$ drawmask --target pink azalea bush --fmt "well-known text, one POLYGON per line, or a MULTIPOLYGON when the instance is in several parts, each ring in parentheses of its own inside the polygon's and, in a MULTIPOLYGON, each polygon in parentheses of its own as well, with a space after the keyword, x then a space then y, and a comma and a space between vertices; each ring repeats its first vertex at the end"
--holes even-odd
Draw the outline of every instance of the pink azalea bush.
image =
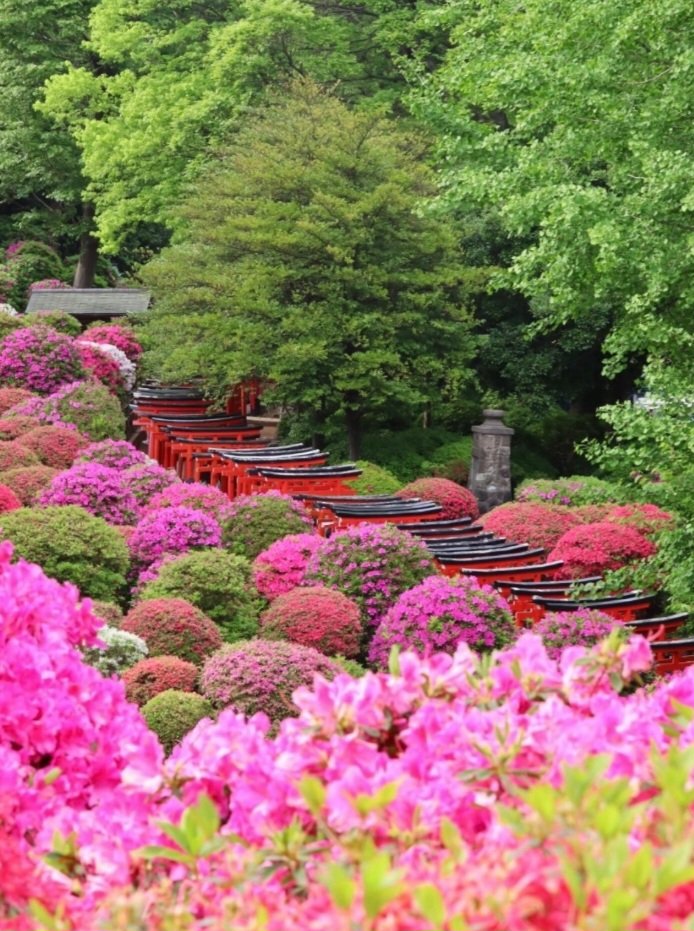
POLYGON ((153 496, 172 485, 181 481, 173 470, 167 469, 152 461, 147 461, 143 463, 134 465, 126 469, 123 474, 123 480, 139 502, 144 508, 153 496))
POLYGON ((562 536, 548 556, 549 561, 560 560, 565 564, 556 571, 556 578, 579 578, 594 575, 601 575, 610 570, 615 570, 652 555, 657 551, 655 545, 631 527, 602 521, 594 524, 585 524, 575 527, 562 536))
POLYGON ((0 387, 0 414, 4 414, 8 410, 14 406, 30 399, 34 396, 33 392, 23 388, 4 387, 0 387))
POLYGON ((663 530, 672 529, 675 523, 675 519, 672 513, 664 510, 655 505, 647 504, 637 504, 615 505, 609 508, 604 519, 609 522, 632 527, 640 533, 649 537, 663 530))
POLYGON ((109 523, 118 525, 135 523, 140 513, 139 505, 131 491, 122 481, 122 472, 91 462, 80 462, 55 477, 48 488, 42 492, 39 501, 41 505, 78 505, 95 515, 101 517, 109 523))
POLYGON ((129 542, 130 550, 135 564, 141 569, 148 567, 160 560, 165 555, 178 554, 201 548, 221 546, 222 537, 220 525, 212 517, 197 509, 181 506, 161 509, 145 514, 138 524, 129 542))
POLYGON ((257 556, 252 565, 253 580, 259 592, 269 601, 304 584, 308 564, 323 544, 323 538, 315 534, 304 533, 288 535, 276 541, 257 556))
POLYGON ((589 609, 580 609, 575 611, 549 612, 534 626, 534 632, 541 637, 548 654, 552 659, 558 659, 565 648, 573 646, 591 647, 609 635, 613 629, 623 629, 621 623, 603 612, 589 609))
POLYGON ((19 441, 0 441, 0 473, 15 468, 39 464, 39 459, 36 453, 19 441))
POLYGON ((103 324, 99 323, 88 327, 85 332, 77 341, 83 340, 110 344, 121 350, 131 361, 136 363, 142 354, 142 348, 133 331, 128 327, 116 324, 103 324))
POLYGON ((14 468, 0 472, 0 482, 9 487, 24 506, 32 506, 37 503, 40 496, 58 474, 58 470, 42 465, 14 468))
MULTIPOLYGON (((127 355, 114 345, 104 342, 94 342, 86 340, 78 341, 80 347, 90 348, 106 357, 113 365, 117 366, 122 387, 127 391, 131 391, 136 382, 137 370, 135 363, 130 360, 127 355)), ((115 388, 114 390, 118 391, 122 388, 115 388)))
POLYGON ((34 326, 13 331, 5 337, 0 346, 0 381, 5 386, 15 386, 43 395, 49 395, 63 385, 83 377, 84 369, 76 345, 70 337, 46 326, 34 326))
POLYGON ((37 427, 22 435, 21 440, 22 445, 35 452, 42 463, 53 468, 65 469, 70 467, 81 450, 88 444, 88 440, 73 428, 50 426, 46 425, 37 427))
POLYGON ((553 548, 563 534, 580 523, 579 517, 569 508, 525 502, 509 502, 493 509, 479 519, 479 523, 487 530, 514 543, 527 543, 534 547, 540 547, 548 550, 553 548))
POLYGON ((228 497, 217 488, 201 483, 180 482, 171 485, 153 496, 147 506, 147 512, 174 506, 184 506, 200 510, 212 517, 220 523, 233 514, 233 507, 228 497))
POLYGON ((451 579, 441 576, 431 576, 413 588, 403 593, 385 615, 376 630, 369 650, 369 660, 375 667, 386 668, 393 646, 427 655, 436 652, 454 653, 460 643, 465 643, 476 652, 487 652, 510 643, 515 638, 516 630, 510 608, 503 598, 490 586, 480 583, 474 578, 461 576, 451 579))
POLYGON ((446 478, 433 477, 418 479, 405 486, 396 494, 400 497, 411 498, 416 497, 436 502, 442 506, 442 510, 438 516, 442 519, 450 519, 464 517, 471 517, 474 521, 479 515, 479 508, 475 496, 466 488, 446 478))
POLYGON ((433 562, 424 543, 391 525, 363 523, 344 532, 333 535, 312 557, 305 575, 306 584, 321 584, 340 591, 359 605, 364 623, 367 627, 375 627, 386 612, 403 592, 412 587, 434 572, 433 562))
POLYGON ((132 466, 144 464, 147 460, 147 456, 132 444, 124 440, 105 439, 99 442, 90 444, 79 453, 78 461, 91 462, 119 470, 124 470, 132 466))
POLYGON ((340 592, 320 586, 313 586, 294 589, 277 597, 261 616, 259 633, 262 638, 274 640, 285 640, 315 649, 326 655, 341 655, 347 658, 355 658, 359 652, 362 629, 360 610, 356 604, 340 592))
POLYGON ((41 423, 61 426, 72 425, 82 434, 94 441, 119 438, 123 436, 125 431, 125 417, 118 401, 106 387, 95 380, 87 381, 81 380, 64 385, 45 398, 38 397, 29 399, 15 406, 6 412, 6 416, 25 415, 37 418, 41 423))
POLYGON ((34 429, 41 426, 40 421, 35 418, 26 416, 14 416, 11 418, 0 418, 0 440, 15 440, 34 429))
POLYGON ((63 289, 70 288, 71 286, 62 280, 55 278, 49 278, 36 281, 30 284, 29 288, 29 292, 44 290, 63 289))
POLYGON ((76 345, 80 360, 85 371, 108 388, 112 393, 117 394, 125 390, 125 381, 118 365, 97 343, 78 341, 76 345))

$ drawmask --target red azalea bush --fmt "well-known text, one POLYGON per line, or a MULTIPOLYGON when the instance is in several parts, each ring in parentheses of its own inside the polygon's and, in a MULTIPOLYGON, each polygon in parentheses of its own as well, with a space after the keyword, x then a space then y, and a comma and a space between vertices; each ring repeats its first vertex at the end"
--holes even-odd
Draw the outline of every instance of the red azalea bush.
POLYGON ((431 576, 413 588, 403 593, 385 615, 377 628, 370 647, 369 661, 377 667, 386 668, 391 650, 396 646, 403 650, 414 650, 422 656, 437 652, 454 653, 461 642, 478 652, 488 652, 506 645, 515 638, 516 630, 512 614, 507 603, 491 586, 479 583, 477 579, 461 576, 451 579, 441 576, 431 576))
POLYGON ((556 578, 577 578, 595 575, 601 575, 609 570, 614 570, 633 562, 653 555, 656 551, 655 546, 637 531, 630 527, 603 521, 597 523, 580 525, 569 530, 559 541, 548 557, 549 561, 561 560, 564 564, 556 572, 556 578))
POLYGON ((350 658, 356 657, 359 651, 362 628, 359 606, 340 592, 320 586, 294 589, 277 597, 261 617, 260 624, 260 636, 272 640, 286 640, 315 649, 327 655, 340 655, 350 658))
POLYGON ((151 511, 174 506, 183 506, 200 510, 221 523, 225 519, 233 514, 232 504, 227 496, 217 488, 202 483, 186 482, 180 482, 171 485, 151 498, 146 510, 151 511))
POLYGON ((171 598, 145 601, 138 604, 129 611, 120 625, 121 629, 141 637, 147 645, 150 656, 169 655, 200 665, 210 655, 222 646, 222 639, 218 628, 202 611, 183 599, 171 598))
POLYGON ((522 502, 509 502, 493 509, 481 517, 479 521, 485 529, 514 543, 527 543, 534 547, 540 547, 548 550, 553 548, 564 533, 580 523, 578 516, 569 509, 564 507, 522 502))
POLYGON ((443 510, 438 516, 442 519, 450 519, 464 517, 471 517, 474 521, 479 515, 479 508, 475 496, 466 488, 448 479, 442 478, 422 478, 410 483, 397 492, 396 496, 407 498, 416 497, 436 502, 442 506, 443 510))
POLYGON ((29 416, 18 416, 0 418, 0 440, 14 440, 20 437, 34 429, 41 426, 41 421, 36 418, 29 416))
POLYGON ((321 653, 311 648, 284 641, 248 640, 226 645, 206 661, 201 677, 201 692, 217 710, 228 706, 249 717, 260 712, 266 715, 275 729, 286 717, 298 715, 298 709, 292 700, 293 692, 301 686, 311 687, 317 674, 331 680, 340 671, 338 666, 321 653))
POLYGON ((39 458, 34 451, 21 443, 17 441, 0 441, 0 473, 15 468, 39 464, 39 458))
POLYGON ((660 508, 654 504, 637 504, 615 505, 610 507, 604 519, 609 522, 632 527, 643 535, 650 536, 664 530, 671 529, 675 523, 674 515, 660 508))
POLYGON ((185 661, 175 656, 162 655, 141 660, 133 666, 123 672, 122 676, 128 700, 142 706, 155 695, 170 689, 194 693, 197 689, 198 669, 193 663, 185 661))
POLYGON ((303 584, 309 562, 324 542, 324 538, 317 535, 304 533, 286 536, 276 541, 256 557, 252 565, 253 580, 259 592, 269 601, 303 584))
POLYGON ((64 427, 48 426, 39 426, 22 436, 22 445, 34 451, 43 464, 58 469, 67 469, 72 465, 79 452, 90 442, 76 430, 64 427))
POLYGON ((534 633, 541 637, 548 654, 552 659, 559 659, 564 649, 571 646, 592 647, 608 636, 614 628, 624 629, 621 623, 603 612, 589 609, 580 609, 575 611, 549 612, 534 627, 534 633))
POLYGON ((22 503, 12 489, 6 485, 0 483, 0 512, 10 511, 22 507, 22 503))
POLYGON ((0 473, 0 482, 10 488, 24 506, 32 506, 36 504, 41 494, 59 473, 59 471, 50 467, 41 465, 30 466, 10 469, 0 473))
POLYGON ((117 394, 124 391, 126 386, 119 366, 108 354, 93 345, 78 341, 76 345, 83 368, 96 379, 107 387, 112 393, 117 394))
POLYGON ((78 340, 109 344, 118 347, 132 362, 137 362, 142 354, 143 350, 133 331, 127 326, 116 324, 109 324, 97 323, 89 326, 78 340))
POLYGON ((36 395, 32 392, 24 388, 10 387, 0 387, 0 414, 4 413, 8 410, 16 405, 28 400, 36 395))

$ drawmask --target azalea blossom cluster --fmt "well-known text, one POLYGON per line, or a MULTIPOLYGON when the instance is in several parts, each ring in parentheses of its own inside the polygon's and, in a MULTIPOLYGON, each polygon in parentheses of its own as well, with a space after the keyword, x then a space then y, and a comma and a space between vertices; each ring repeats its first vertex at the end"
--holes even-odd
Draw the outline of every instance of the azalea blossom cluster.
POLYGON ((480 522, 485 529, 514 543, 527 543, 531 546, 552 549, 566 532, 581 522, 579 517, 571 508, 519 501, 505 504, 495 508, 480 518, 480 522))
POLYGON ((461 485, 446 478, 422 478, 414 481, 404 487, 396 493, 398 497, 411 498, 418 497, 425 500, 433 501, 442 506, 442 511, 437 516, 441 519, 452 519, 464 517, 475 519, 479 516, 479 506, 473 493, 461 485))
POLYGON ((147 512, 169 507, 183 506, 200 510, 207 514, 220 523, 233 514, 233 507, 227 496, 217 488, 202 483, 186 482, 179 482, 169 486, 152 497, 146 507, 147 512))
POLYGON ((592 647, 610 634, 613 629, 623 629, 621 623, 603 612, 580 607, 577 611, 549 612, 534 626, 534 632, 541 637, 549 655, 554 659, 559 659, 564 649, 569 646, 577 646, 592 647))
POLYGON ((285 536, 273 543, 265 550, 257 556, 253 563, 253 581, 259 592, 270 601, 304 583, 308 566, 312 559, 324 542, 324 538, 314 534, 303 533, 285 536))
POLYGON ((117 394, 125 390, 126 385, 118 363, 114 360, 104 351, 104 347, 95 343, 80 341, 76 344, 78 353, 85 371, 102 383, 113 393, 117 394))
POLYGON ((37 419, 40 423, 67 426, 72 425, 88 438, 96 441, 104 439, 114 439, 123 435, 125 422, 124 415, 117 400, 105 386, 96 381, 77 380, 64 384, 46 397, 30 397, 6 411, 6 417, 29 416, 37 419))
POLYGON ((89 327, 79 339, 113 346, 120 350, 132 363, 137 363, 142 354, 142 348, 133 331, 130 327, 116 324, 96 324, 89 327))
POLYGON ((129 541, 129 545, 132 557, 137 567, 144 569, 158 562, 166 555, 178 554, 203 547, 216 547, 221 545, 222 535, 220 524, 207 514, 198 509, 182 506, 177 506, 155 510, 146 514, 138 524, 129 541))
POLYGON ((84 369, 73 340, 68 336, 46 326, 34 326, 15 330, 7 334, 0 345, 0 380, 4 385, 20 387, 42 395, 48 395, 63 385, 84 376, 84 369))
POLYGON ((559 560, 564 564, 555 572, 558 578, 579 578, 594 575, 601 575, 608 571, 618 569, 635 561, 647 558, 657 552, 654 544, 632 527, 606 521, 601 521, 596 523, 579 525, 570 530, 562 536, 547 558, 551 561, 559 560))
POLYGON ((124 440, 117 440, 108 439, 95 443, 89 444, 79 455, 79 461, 98 463, 106 467, 123 470, 136 465, 144 464, 147 460, 147 456, 130 443, 124 440))
POLYGON ((121 471, 93 462, 79 462, 56 476, 48 487, 40 496, 39 503, 44 506, 53 505, 77 505, 113 524, 134 524, 141 509, 134 495, 124 482, 121 471))

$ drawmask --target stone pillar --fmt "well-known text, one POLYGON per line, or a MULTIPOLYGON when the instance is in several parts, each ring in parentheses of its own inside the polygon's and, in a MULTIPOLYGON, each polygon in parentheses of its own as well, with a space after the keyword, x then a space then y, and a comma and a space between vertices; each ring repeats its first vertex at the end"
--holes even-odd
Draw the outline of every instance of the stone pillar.
POLYGON ((469 488, 477 499, 481 513, 485 513, 498 505, 511 500, 511 469, 510 458, 511 438, 515 431, 503 424, 504 411, 486 408, 483 412, 485 420, 481 425, 472 427, 473 439, 473 449, 469 480, 469 488))

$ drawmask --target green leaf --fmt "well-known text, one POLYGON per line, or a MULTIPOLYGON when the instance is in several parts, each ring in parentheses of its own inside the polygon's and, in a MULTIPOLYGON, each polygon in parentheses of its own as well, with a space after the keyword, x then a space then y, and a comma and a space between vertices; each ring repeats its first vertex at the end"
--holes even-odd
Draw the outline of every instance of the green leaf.
POLYGON ((150 860, 157 859, 164 859, 186 864, 190 865, 194 862, 194 858, 188 853, 161 845, 147 845, 137 849, 136 854, 144 859, 150 860))
POLYGON ((324 785, 318 778, 311 776, 306 776, 299 781, 299 789, 300 793, 307 804, 311 813, 315 816, 319 815, 325 805, 326 795, 326 790, 324 785))
POLYGON ((356 892, 356 884, 345 867, 337 863, 329 863, 322 875, 322 881, 326 887, 336 907, 347 912, 351 908, 356 892))
POLYGON ((441 926, 446 920, 446 909, 443 897, 438 889, 432 883, 424 883, 415 887, 413 891, 413 896, 418 907, 423 916, 435 926, 441 926))

